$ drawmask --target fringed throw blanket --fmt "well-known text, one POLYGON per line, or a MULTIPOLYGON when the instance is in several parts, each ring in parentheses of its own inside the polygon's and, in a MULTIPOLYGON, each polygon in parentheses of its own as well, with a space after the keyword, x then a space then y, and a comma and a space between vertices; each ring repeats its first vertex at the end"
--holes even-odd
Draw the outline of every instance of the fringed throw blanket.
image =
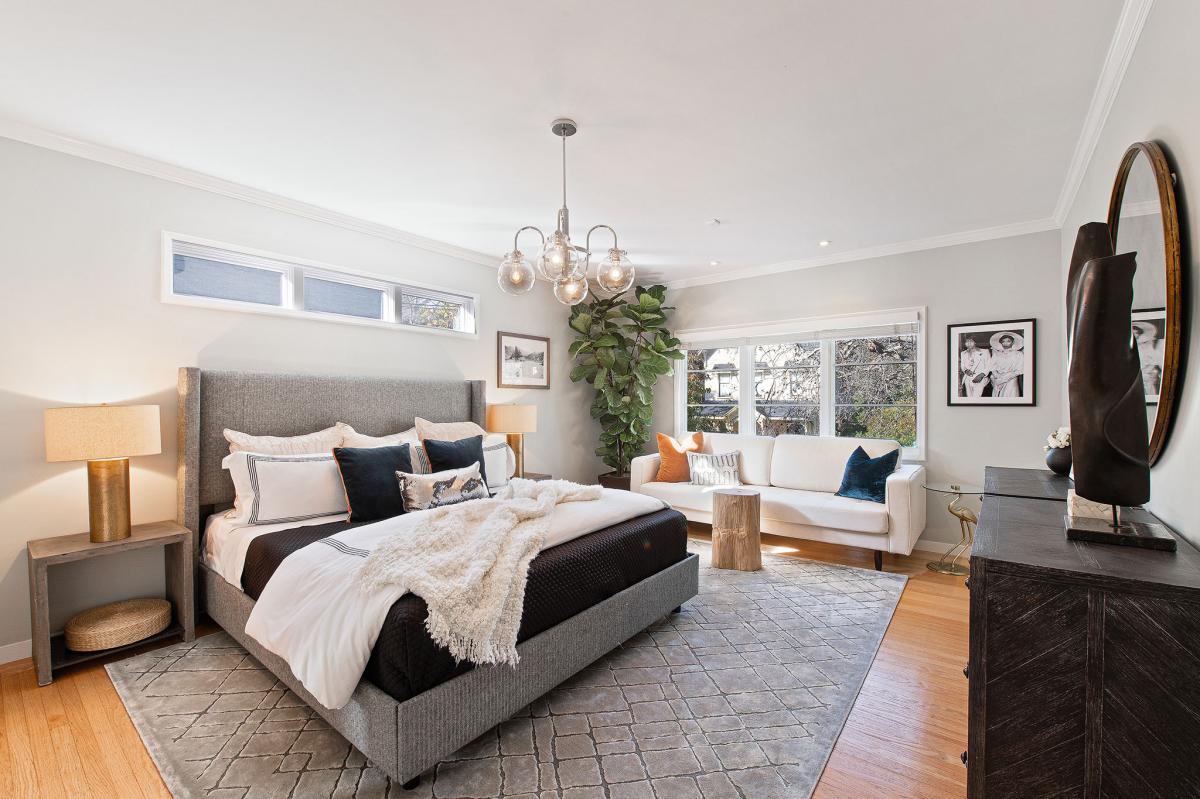
POLYGON ((517 663, 516 643, 523 610, 528 563, 541 551, 556 504, 600 499, 602 489, 561 480, 540 482, 518 479, 511 482, 497 498, 441 508, 428 513, 420 526, 403 536, 392 536, 374 549, 361 570, 361 588, 368 592, 393 590, 400 595, 410 592, 424 599, 429 608, 426 627, 434 641, 446 647, 456 659, 480 663, 517 663))
POLYGON ((428 629, 434 640, 445 645, 457 657, 479 663, 516 663, 516 640, 522 614, 528 564, 542 550, 664 507, 661 501, 648 496, 561 481, 538 482, 517 479, 493 498, 407 514, 326 537, 291 554, 282 562, 262 592, 247 622, 246 632, 266 648, 284 659, 305 688, 326 708, 344 707, 358 684, 390 607, 407 592, 424 598, 429 608, 428 629))

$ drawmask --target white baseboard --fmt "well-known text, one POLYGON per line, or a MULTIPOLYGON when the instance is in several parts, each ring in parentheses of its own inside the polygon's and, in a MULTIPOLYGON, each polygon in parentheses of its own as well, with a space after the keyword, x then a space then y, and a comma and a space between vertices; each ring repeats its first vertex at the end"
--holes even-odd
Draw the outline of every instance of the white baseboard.
POLYGON ((31 639, 0 645, 0 665, 32 657, 32 643, 31 639))

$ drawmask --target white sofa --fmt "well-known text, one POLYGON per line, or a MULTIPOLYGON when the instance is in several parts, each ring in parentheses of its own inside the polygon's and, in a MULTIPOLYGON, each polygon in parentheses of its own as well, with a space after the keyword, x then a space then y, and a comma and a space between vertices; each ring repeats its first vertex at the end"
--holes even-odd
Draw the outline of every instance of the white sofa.
MULTIPOLYGON (((920 465, 902 464, 887 478, 885 504, 836 496, 848 458, 859 445, 873 458, 900 447, 896 441, 868 439, 788 435, 768 437, 705 433, 703 451, 713 453, 740 452, 740 481, 761 494, 760 525, 764 533, 875 549, 875 568, 882 569, 882 552, 909 554, 926 526, 925 469, 920 465)), ((662 499, 694 522, 712 523, 712 487, 656 481, 660 457, 654 454, 636 457, 631 464, 631 490, 662 499)))

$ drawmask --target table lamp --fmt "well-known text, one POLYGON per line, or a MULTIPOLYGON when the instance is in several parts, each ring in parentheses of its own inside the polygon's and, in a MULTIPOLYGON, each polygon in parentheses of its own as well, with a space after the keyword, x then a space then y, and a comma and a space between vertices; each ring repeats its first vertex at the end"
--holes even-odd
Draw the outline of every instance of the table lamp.
POLYGON ((95 406, 52 408, 44 411, 44 428, 47 462, 87 461, 90 534, 91 542, 105 542, 130 537, 129 457, 161 454, 160 414, 158 405, 132 405, 120 406, 101 405, 95 406))
POLYGON ((487 425, 489 432, 507 433, 507 441, 515 456, 516 462, 515 476, 524 477, 523 434, 536 432, 536 405, 514 405, 490 405, 487 410, 487 425))

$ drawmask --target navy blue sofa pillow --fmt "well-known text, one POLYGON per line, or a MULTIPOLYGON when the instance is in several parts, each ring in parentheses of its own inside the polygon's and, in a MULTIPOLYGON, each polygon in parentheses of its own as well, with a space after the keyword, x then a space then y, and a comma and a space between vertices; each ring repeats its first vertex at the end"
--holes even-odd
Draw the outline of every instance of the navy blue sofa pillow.
POLYGON ((455 441, 445 441, 429 439, 424 440, 423 444, 433 472, 464 468, 479 463, 480 476, 487 487, 488 483, 484 465, 483 436, 480 435, 455 441))
POLYGON ((848 459, 840 489, 836 492, 837 496, 866 500, 881 503, 886 502, 886 478, 895 471, 900 453, 898 449, 873 459, 859 445, 848 459))
POLYGON ((347 500, 351 522, 370 522, 392 517, 405 512, 399 482, 395 476, 397 471, 413 472, 408 444, 368 448, 333 448, 333 454, 338 466, 347 500))

